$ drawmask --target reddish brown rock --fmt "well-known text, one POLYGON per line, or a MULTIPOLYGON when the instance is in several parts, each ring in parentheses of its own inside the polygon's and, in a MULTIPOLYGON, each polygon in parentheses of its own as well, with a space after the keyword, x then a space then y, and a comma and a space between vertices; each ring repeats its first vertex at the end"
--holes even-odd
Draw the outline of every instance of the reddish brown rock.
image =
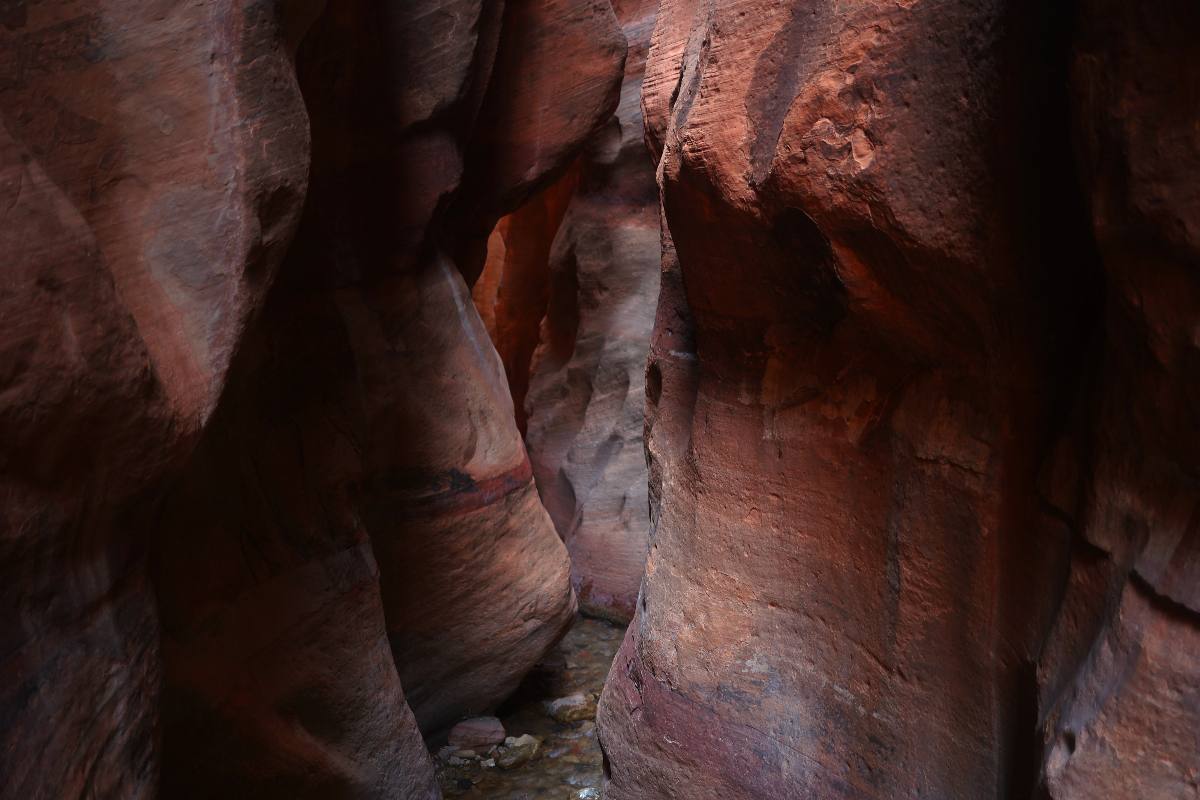
POLYGON ((566 554, 537 498, 500 364, 469 301, 465 280, 435 242, 491 224, 561 173, 613 104, 624 46, 606 3, 563 0, 503 4, 447 0, 392 5, 364 0, 330 5, 297 57, 307 118, 291 58, 316 6, 211 2, 179 7, 20 4, 1 13, 0 160, 13 270, 0 295, 6 322, 0 353, 6 383, 0 417, 5 508, 0 554, 8 609, 0 625, 5 681, 0 766, 4 797, 152 796, 158 789, 160 731, 164 796, 435 797, 437 785, 400 677, 428 730, 501 700, 574 615, 566 554), (298 221, 307 178, 311 121, 312 185, 298 235, 277 281, 274 274, 298 221), (490 142, 489 178, 464 165, 464 154, 490 142), (566 43, 582 60, 573 74, 549 63, 566 43), (447 211, 456 197, 484 218, 447 211), (481 118, 493 126, 491 139, 477 136, 481 118))
POLYGON ((450 731, 448 739, 449 746, 465 749, 477 749, 485 751, 492 746, 502 744, 507 734, 503 725, 497 717, 479 717, 466 720, 456 724, 450 731))
POLYGON ((1104 350, 1088 402, 1080 413, 1086 444, 1083 457, 1062 458, 1053 499, 1086 541, 1077 548, 1063 608, 1041 662, 1045 782, 1053 799, 1195 797, 1200 778, 1200 438, 1200 200, 1192 177, 1200 166, 1200 73, 1180 66, 1191 63, 1200 16, 1194 4, 1175 2, 1138 6, 1097 0, 1081 4, 1072 68, 1074 126, 1087 198, 1105 275, 1104 350))
POLYGON ((0 660, 5 678, 0 693, 0 795, 21 798, 154 797, 157 785, 158 624, 145 566, 148 538, 163 535, 154 518, 163 479, 187 454, 218 401, 234 351, 262 300, 298 215, 308 154, 308 129, 288 54, 312 13, 301 2, 277 11, 232 0, 190 5, 75 3, 11 4, 0 17, 0 153, 7 262, 0 300, 4 334, 0 337, 0 454, 2 490, 0 660))
POLYGON ((563 177, 535 196, 514 212, 500 220, 489 238, 487 259, 482 273, 472 290, 473 299, 502 361, 513 400, 518 429, 524 434, 528 425, 525 404, 534 352, 538 344, 540 328, 549 302, 550 268, 550 251, 573 193, 578 183, 578 168, 571 168, 563 177))
POLYGON ((380 562, 384 604, 393 651, 412 706, 423 729, 434 732, 465 716, 487 712, 516 688, 522 676, 562 634, 575 612, 566 553, 537 497, 527 457, 516 426, 503 371, 457 270, 444 258, 433 267, 377 285, 345 305, 356 352, 373 354, 361 373, 371 439, 364 450, 368 470, 362 514, 380 562))
POLYGON ((381 791, 414 798, 436 797, 430 762, 404 694, 387 639, 376 558, 353 499, 364 473, 359 452, 366 435, 351 342, 335 296, 290 283, 294 259, 289 260, 256 330, 243 347, 220 409, 184 478, 170 493, 162 525, 183 535, 158 543, 155 570, 162 617, 165 672, 163 792, 173 797, 210 797, 244 793, 259 797, 371 796, 381 791))
POLYGON ((639 611, 610 676, 598 719, 609 761, 609 798, 1025 796, 1037 780, 1035 663, 1057 604, 1069 533, 1038 500, 1038 467, 1051 441, 1061 434, 1087 341, 1087 308, 1058 310, 1092 274, 1069 165, 1054 149, 1070 146, 1063 97, 1054 95, 1067 45, 1056 15, 987 2, 831 4, 667 1, 661 7, 645 92, 648 139, 662 150, 660 184, 667 227, 662 295, 648 374, 648 443, 655 522, 639 611), (1031 89, 1031 75, 1053 76, 1031 89))
POLYGON ((619 99, 620 75, 627 47, 609 0, 505 0, 502 36, 498 43, 490 83, 466 153, 466 171, 463 184, 448 215, 440 241, 469 282, 473 286, 485 264, 488 239, 498 220, 517 209, 565 172, 589 137, 610 117, 619 99))
MULTIPOLYGON (((431 733, 500 702, 563 631, 574 612, 566 554, 537 498, 503 373, 456 266, 430 243, 446 223, 442 205, 463 188, 463 158, 476 113, 494 89, 520 79, 493 71, 492 54, 511 36, 528 34, 555 41, 557 17, 543 30, 512 29, 494 5, 465 2, 391 6, 366 1, 331 5, 300 49, 299 72, 313 127, 312 183, 305 218, 259 330, 245 348, 219 420, 171 502, 168 518, 193 534, 162 545, 159 563, 167 638, 167 785, 176 793, 218 794, 251 789, 257 795, 433 796, 432 773, 415 725, 431 733)), ((542 133, 568 160, 582 142, 555 139, 553 128, 542 133)), ((586 91, 571 112, 582 116, 596 99, 586 91)), ((549 65, 518 60, 536 81, 549 65)), ((564 165, 549 159, 534 164, 548 174, 564 165)), ((615 75, 594 88, 602 96, 615 75)))
POLYGON ((657 3, 626 4, 621 8, 621 20, 630 45, 620 103, 613 119, 592 141, 580 167, 580 180, 551 252, 549 303, 525 405, 529 420, 526 439, 540 495, 571 555, 573 582, 584 612, 626 622, 632 617, 645 560, 649 524, 643 432, 646 354, 659 287, 659 239, 658 204, 652 163, 645 149, 640 105, 642 78, 657 3))

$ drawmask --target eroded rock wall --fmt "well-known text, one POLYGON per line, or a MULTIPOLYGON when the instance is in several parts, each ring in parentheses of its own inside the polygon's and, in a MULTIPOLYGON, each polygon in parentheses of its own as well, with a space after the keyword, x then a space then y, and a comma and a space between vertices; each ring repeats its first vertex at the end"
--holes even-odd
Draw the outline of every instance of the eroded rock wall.
POLYGON ((655 521, 639 610, 610 676, 599 712, 610 798, 849 797, 1191 796, 1197 769, 1195 618, 1177 581, 1192 572, 1195 449, 1191 435, 1196 275, 1188 232, 1197 218, 1182 182, 1196 150, 1191 80, 1165 81, 1195 27, 1185 9, 1045 8, 1017 2, 815 4, 665 0, 660 9, 645 86, 646 137, 657 150, 664 219, 663 286, 648 370, 647 439, 655 521))
POLYGON ((571 554, 573 582, 584 612, 626 622, 632 617, 645 561, 649 525, 645 454, 643 441, 646 355, 659 288, 659 228, 653 164, 645 148, 640 100, 646 56, 657 10, 657 2, 626 3, 618 10, 630 47, 617 114, 591 143, 581 168, 580 184, 555 239, 550 259, 550 300, 533 362, 526 408, 529 419, 526 437, 540 494, 571 554))
POLYGON ((187 5, 63 3, 19 4, 0 15, 2 153, 10 251, 17 259, 3 285, 3 480, 4 671, 0 797, 155 796, 291 797, 437 797, 422 736, 498 703, 563 630, 575 611, 566 553, 537 497, 501 365, 472 304, 462 273, 473 262, 445 247, 491 225, 560 175, 616 104, 625 44, 610 5, 594 0, 442 1, 392 4, 364 0, 337 4, 209 2, 187 5), (556 62, 568 49, 581 68, 569 73, 556 62))
MULTIPOLYGON (((167 754, 179 757, 178 790, 204 793, 212 761, 230 765, 227 787, 257 785, 280 795, 382 792, 416 797, 436 792, 417 728, 429 735, 498 704, 565 629, 575 611, 566 553, 537 497, 501 365, 473 306, 458 266, 437 243, 464 223, 462 213, 447 214, 451 199, 483 209, 521 200, 554 177, 605 115, 623 55, 611 9, 587 3, 417 3, 397 7, 366 1, 329 6, 298 56, 300 80, 313 122, 312 184, 304 218, 256 342, 247 345, 242 380, 227 391, 229 413, 209 435, 211 459, 199 459, 169 507, 178 520, 207 520, 199 532, 162 547, 162 586, 195 588, 195 595, 173 597, 167 666, 167 754), (571 104, 553 106, 576 127, 538 127, 550 101, 508 96, 508 86, 562 78, 551 62, 528 57, 501 67, 514 39, 554 42, 587 26, 596 45, 576 55, 594 68, 571 104), (471 174, 472 152, 480 145, 479 125, 521 124, 520 136, 542 137, 545 150, 491 147, 489 169, 503 167, 528 185, 527 192, 471 174), (211 649, 211 636, 246 640, 277 603, 292 621, 273 636, 268 658, 237 648, 211 649), (202 649, 223 663, 220 670, 196 666, 202 649), (205 562, 215 543, 228 550, 225 557, 205 562), (224 589, 207 604, 199 596, 216 585, 224 589), (467 198, 468 185, 489 196, 467 198), (524 102, 519 114, 504 103, 524 102)), ((494 140, 510 144, 520 137, 494 129, 494 140)))
POLYGON ((649 525, 643 436, 646 355, 659 285, 658 203, 652 163, 645 148, 640 97, 647 53, 658 2, 621 3, 616 9, 630 48, 616 114, 593 137, 576 165, 558 182, 499 223, 490 240, 487 264, 472 292, 503 359, 541 498, 571 554, 573 583, 584 612, 625 622, 632 616, 644 565, 649 525))
POLYGON ((279 8, 235 0, 183 5, 140 3, 12 3, 0 16, 0 141, 6 258, 2 288, 0 438, 3 521, 0 531, 0 661, 5 677, 0 697, 0 795, 13 798, 154 797, 157 788, 160 657, 157 612, 145 565, 149 543, 165 534, 154 516, 163 481, 188 455, 218 402, 235 352, 262 301, 294 228, 305 191, 309 131, 289 57, 314 10, 302 2, 279 8))
POLYGON ((1200 767, 1200 414, 1200 197, 1191 178, 1200 164, 1199 106, 1200 78, 1192 55, 1200 14, 1192 4, 1171 2, 1142 7, 1090 0, 1081 4, 1071 63, 1073 127, 1083 186, 1104 271, 1103 349, 1088 396, 1077 413, 1084 443, 1063 448, 1048 475, 1048 493, 1079 534, 1065 597, 1040 667, 1046 783, 1055 800, 1102 796, 1179 798, 1195 796, 1200 767))

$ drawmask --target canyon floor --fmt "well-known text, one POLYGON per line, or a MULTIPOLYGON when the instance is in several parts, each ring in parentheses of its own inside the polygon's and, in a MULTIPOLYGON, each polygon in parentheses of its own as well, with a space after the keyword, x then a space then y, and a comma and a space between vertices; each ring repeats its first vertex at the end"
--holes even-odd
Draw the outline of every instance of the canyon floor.
POLYGON ((598 798, 602 772, 602 759, 593 718, 561 723, 552 717, 547 707, 553 701, 577 695, 599 695, 625 631, 623 626, 580 616, 564 638, 532 672, 512 699, 498 712, 509 737, 533 736, 540 742, 535 757, 510 769, 484 765, 495 760, 480 752, 478 758, 437 758, 438 776, 445 797, 472 800, 561 800, 598 798))

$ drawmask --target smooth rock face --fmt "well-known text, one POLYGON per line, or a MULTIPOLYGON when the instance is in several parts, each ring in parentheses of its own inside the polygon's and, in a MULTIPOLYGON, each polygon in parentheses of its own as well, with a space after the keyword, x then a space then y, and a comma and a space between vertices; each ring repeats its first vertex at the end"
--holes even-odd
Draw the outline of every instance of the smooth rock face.
POLYGON ((505 739, 507 734, 503 725, 497 717, 477 717, 459 722, 450 731, 448 741, 451 746, 458 748, 486 750, 492 746, 502 743, 505 739))
POLYGON ((598 719, 608 763, 607 798, 909 797, 1189 797, 1198 771, 1194 586, 1196 253, 1189 233, 1200 219, 1186 177, 1196 157, 1194 86, 1168 79, 1196 32, 1192 11, 1084 4, 1079 13, 990 2, 831 4, 664 0, 644 84, 647 140, 662 152, 659 176, 665 223, 662 290, 647 378, 647 440, 654 525, 641 603, 606 686, 598 719))
POLYGON ((640 99, 645 60, 658 3, 625 3, 619 11, 630 47, 617 117, 594 139, 582 165, 580 183, 557 236, 551 258, 550 301, 533 367, 526 407, 529 419, 526 438, 540 494, 571 554, 573 582, 583 611, 626 623, 632 616, 645 563, 649 525, 645 455, 643 441, 646 356, 659 288, 659 240, 658 205, 653 180, 653 163, 645 150, 640 99))
POLYGON ((12 3, 0 13, 0 185, 11 264, 0 291, 0 371, 7 377, 0 400, 2 661, 7 678, 0 692, 0 797, 437 797, 438 790, 417 722, 431 732, 500 701, 561 633, 575 612, 566 552, 538 498, 500 364, 472 304, 460 268, 437 242, 467 240, 455 231, 485 229, 559 176, 614 107, 625 45, 607 2, 580 0, 378 2, 288 3, 97 3, 12 3), (481 141, 491 142, 486 176, 466 163, 481 141), (574 74, 547 59, 567 48, 581 57, 574 74), (571 86, 566 98, 541 90, 571 86))
POLYGON ((0 795, 14 798, 153 797, 158 789, 159 624, 145 566, 149 538, 165 535, 154 518, 163 479, 187 456, 217 402, 235 350, 267 289, 297 220, 306 182, 309 132, 288 53, 312 17, 303 2, 281 9, 232 0, 194 4, 84 2, 9 4, 0 17, 0 188, 6 263, 0 297, 0 384, 0 520, 0 661, 5 677, 0 695, 0 795))
POLYGON ((509 0, 482 4, 490 8, 503 7, 503 34, 498 43, 487 91, 467 149, 464 184, 448 214, 439 242, 453 257, 471 286, 484 268, 488 239, 498 220, 517 209, 568 169, 581 147, 613 113, 621 87, 619 77, 628 47, 609 0, 509 0))
MULTIPOLYGON (((430 2, 393 6, 364 0, 330 5, 300 49, 297 66, 314 130, 312 176, 305 216, 256 336, 247 341, 218 419, 186 479, 172 496, 168 519, 197 533, 163 544, 158 562, 167 638, 166 785, 180 794, 221 794, 252 786, 256 796, 435 796, 432 768, 416 729, 433 734, 460 718, 492 709, 562 633, 575 612, 566 553, 538 499, 499 360, 476 313, 459 269, 434 243, 449 222, 444 209, 471 173, 463 164, 478 113, 496 88, 521 79, 499 74, 492 60, 508 37, 532 34, 509 23, 495 4, 430 2), (251 642, 251 631, 277 618, 282 625, 269 648, 212 647, 212 641, 251 642)), ((594 127, 617 76, 615 67, 573 106, 561 108, 580 126, 594 127)), ((548 175, 522 173, 532 192, 564 164, 545 158, 535 164, 548 175)), ((537 36, 556 41, 558 17, 534 15, 537 36)), ((554 128, 543 133, 567 161, 584 140, 553 139, 554 128)), ((477 180, 471 184, 508 197, 509 188, 477 180)), ((551 65, 526 59, 519 68, 545 72, 551 65)))
POLYGON ((592 139, 578 165, 554 186, 499 223, 490 244, 488 263, 474 293, 504 362, 541 497, 572 557, 572 582, 584 612, 625 622, 631 619, 645 561, 648 527, 645 460, 642 439, 645 388, 644 364, 658 290, 658 214, 652 162, 644 146, 640 102, 642 78, 657 2, 625 3, 617 9, 630 49, 616 115, 592 139))
POLYGON ((500 220, 489 239, 487 259, 482 273, 472 290, 472 297, 504 366, 513 401, 518 428, 524 434, 527 429, 526 397, 528 392, 532 363, 550 298, 550 252, 566 211, 578 184, 579 168, 573 167, 559 180, 532 198, 516 211, 500 220))
MULTIPOLYGON (((365 436, 353 351, 335 298, 319 291, 294 289, 277 285, 255 331, 243 347, 221 407, 183 480, 170 493, 163 519, 165 529, 187 534, 158 543, 154 568, 162 614, 165 679, 163 710, 163 793, 170 796, 351 797, 383 791, 414 798, 435 797, 431 765, 403 693, 387 639, 376 559, 352 499, 363 473, 358 451, 365 436)), ((295 264, 289 259, 282 282, 295 264)))

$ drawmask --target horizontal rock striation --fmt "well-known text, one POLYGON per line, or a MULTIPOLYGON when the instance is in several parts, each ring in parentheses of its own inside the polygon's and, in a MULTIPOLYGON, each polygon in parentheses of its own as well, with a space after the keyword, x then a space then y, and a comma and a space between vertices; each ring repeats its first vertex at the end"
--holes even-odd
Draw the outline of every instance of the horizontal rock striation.
POLYGON ((253 785, 260 794, 319 796, 385 793, 407 797, 437 795, 418 730, 434 736, 458 720, 493 709, 562 633, 575 612, 567 557, 536 494, 501 365, 473 306, 458 266, 437 243, 465 221, 449 199, 483 213, 523 192, 471 171, 481 125, 522 124, 562 155, 526 151, 500 130, 490 152, 535 192, 569 161, 604 113, 623 55, 614 21, 588 3, 417 3, 398 7, 363 0, 329 6, 298 52, 298 74, 312 121, 314 163, 305 214, 259 330, 224 398, 229 412, 209 432, 209 446, 168 504, 180 527, 200 519, 200 530, 162 545, 159 579, 169 602, 165 747, 168 783, 179 794, 207 795, 253 785), (501 58, 518 40, 556 42, 588 23, 596 35, 594 78, 578 90, 576 106, 555 106, 577 126, 537 128, 546 112, 523 96, 508 98, 511 83, 556 78, 546 61, 501 58), (220 669, 202 663, 214 636, 248 642, 252 629, 277 616, 281 627, 259 648, 219 648, 220 669), (519 114, 504 103, 524 102, 519 114), (205 559, 219 546, 227 555, 205 559))

